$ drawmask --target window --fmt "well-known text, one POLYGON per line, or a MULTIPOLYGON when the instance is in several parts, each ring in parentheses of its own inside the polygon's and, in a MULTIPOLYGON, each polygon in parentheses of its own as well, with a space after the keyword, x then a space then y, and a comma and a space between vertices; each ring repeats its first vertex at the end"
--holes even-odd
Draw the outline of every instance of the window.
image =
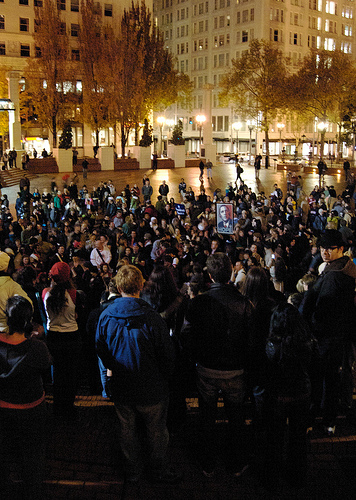
POLYGON ((224 35, 219 35, 219 46, 223 46, 224 44, 224 35))
POLYGON ((105 4, 104 7, 104 16, 108 17, 112 17, 113 13, 113 8, 112 4, 105 4))
POLYGON ((251 9, 250 10, 250 21, 254 21, 254 8, 253 8, 251 9))
POLYGON ((0 43, 0 55, 6 55, 6 50, 5 43, 1 42, 0 43))
POLYGON ((224 26, 225 21, 225 17, 224 16, 220 16, 219 19, 219 28, 223 28, 224 26))
POLYGON ((79 36, 79 32, 80 26, 77 24, 71 24, 71 36, 73 37, 77 37, 79 36))
POLYGON ((71 11, 74 12, 79 12, 79 0, 71 0, 71 11))
POLYGON ((66 0, 57 0, 57 6, 58 10, 66 10, 66 0))
POLYGON ((242 22, 247 22, 248 20, 248 10, 244 10, 242 13, 242 22))
POLYGON ((23 32, 28 32, 29 30, 29 19, 27 18, 20 18, 20 31, 23 32))
POLYGON ((42 56, 41 49, 40 47, 36 46, 35 49, 35 56, 36 58, 40 58, 42 56))
POLYGON ((80 54, 79 49, 72 49, 71 53, 71 57, 72 61, 80 61, 80 54))
POLYGON ((248 42, 248 31, 242 31, 242 41, 243 43, 248 42))
POLYGON ((21 44, 20 53, 21 57, 30 57, 30 46, 28 45, 21 44))
POLYGON ((19 0, 19 4, 22 5, 28 5, 29 4, 28 0, 19 0))
POLYGON ((37 7, 42 7, 43 5, 43 0, 34 0, 34 6, 37 7))
POLYGON ((5 17, 4 15, 0 15, 0 29, 4 30, 5 28, 5 17))
POLYGON ((238 25, 241 21, 241 16, 240 12, 237 12, 237 23, 238 25))
POLYGON ((222 116, 218 116, 217 119, 217 129, 218 133, 219 131, 223 131, 223 119, 224 117, 222 116))

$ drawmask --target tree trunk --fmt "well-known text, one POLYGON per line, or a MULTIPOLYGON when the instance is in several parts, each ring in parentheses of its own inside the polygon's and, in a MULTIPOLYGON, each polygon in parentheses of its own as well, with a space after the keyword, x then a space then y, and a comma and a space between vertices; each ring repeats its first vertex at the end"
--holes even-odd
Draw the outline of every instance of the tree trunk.
POLYGON ((53 148, 57 148, 57 129, 56 116, 52 116, 52 128, 53 144, 53 148))
POLYGON ((121 142, 122 158, 125 158, 125 150, 126 140, 125 133, 125 129, 122 123, 121 124, 121 142))
POLYGON ((139 144, 139 124, 137 123, 135 123, 135 146, 138 146, 139 144))
POLYGON ((95 133, 96 140, 96 144, 95 144, 98 148, 99 146, 99 130, 100 129, 96 128, 95 133))

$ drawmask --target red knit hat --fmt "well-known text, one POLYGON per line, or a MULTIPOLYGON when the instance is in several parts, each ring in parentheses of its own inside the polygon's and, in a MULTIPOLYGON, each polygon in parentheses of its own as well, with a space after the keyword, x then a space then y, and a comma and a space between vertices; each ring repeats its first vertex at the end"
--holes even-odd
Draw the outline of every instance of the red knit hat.
POLYGON ((57 283, 64 283, 70 280, 70 268, 68 264, 64 262, 57 262, 57 263, 53 265, 49 273, 50 278, 51 278, 57 283))

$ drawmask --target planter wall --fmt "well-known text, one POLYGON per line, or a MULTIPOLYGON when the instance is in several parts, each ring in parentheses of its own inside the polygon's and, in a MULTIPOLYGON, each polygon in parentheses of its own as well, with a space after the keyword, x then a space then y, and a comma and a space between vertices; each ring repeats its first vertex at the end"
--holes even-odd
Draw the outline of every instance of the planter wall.
POLYGON ((175 168, 184 168, 185 166, 185 160, 186 154, 184 145, 178 145, 168 144, 168 148, 167 152, 169 158, 173 159, 175 168))
POLYGON ((114 164, 114 169, 115 171, 122 170, 137 170, 141 167, 140 166, 136 158, 132 158, 128 159, 115 159, 114 164))
POLYGON ((53 148, 53 155, 57 162, 58 168, 58 172, 72 172, 73 170, 72 160, 73 156, 72 149, 67 149, 53 148))
POLYGON ((151 168, 151 161, 152 151, 151 146, 147 147, 134 146, 133 148, 133 152, 134 158, 138 161, 140 170, 141 169, 147 169, 151 168))

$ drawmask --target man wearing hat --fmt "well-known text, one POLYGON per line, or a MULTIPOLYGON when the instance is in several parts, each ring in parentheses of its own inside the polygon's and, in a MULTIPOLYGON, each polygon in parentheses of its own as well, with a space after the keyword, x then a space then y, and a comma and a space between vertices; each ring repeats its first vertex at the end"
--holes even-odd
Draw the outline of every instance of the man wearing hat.
POLYGON ((5 313, 7 300, 11 297, 15 295, 19 295, 27 299, 32 305, 32 302, 26 293, 19 284, 14 281, 7 273, 8 268, 10 261, 10 257, 7 252, 0 251, 0 332, 7 332, 8 330, 6 315, 5 313))
POLYGON ((320 246, 321 257, 326 265, 314 286, 306 292, 305 302, 302 307, 302 314, 311 326, 314 334, 318 341, 319 356, 317 365, 312 397, 312 409, 316 416, 323 400, 322 412, 325 429, 328 434, 334 434, 336 417, 338 413, 338 401, 342 390, 339 371, 343 363, 343 358, 351 342, 351 337, 355 329, 355 307, 354 303, 356 271, 356 266, 347 255, 343 256, 345 244, 339 231, 334 229, 327 229, 321 237, 320 246))

